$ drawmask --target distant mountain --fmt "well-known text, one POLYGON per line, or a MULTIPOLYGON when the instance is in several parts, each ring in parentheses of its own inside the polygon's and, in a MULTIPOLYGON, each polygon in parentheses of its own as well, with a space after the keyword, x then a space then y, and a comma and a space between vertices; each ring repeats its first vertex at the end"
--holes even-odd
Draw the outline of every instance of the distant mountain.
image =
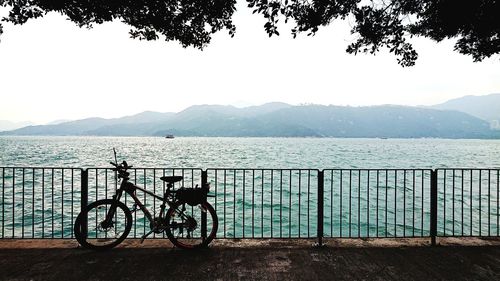
POLYGON ((274 112, 279 110, 294 107, 290 105, 285 103, 277 102, 273 102, 271 103, 267 103, 260 106, 252 106, 244 108, 243 107, 241 111, 244 116, 251 117, 269 113, 274 112))
POLYGON ((5 120, 0 120, 0 131, 5 131, 12 130, 20 128, 31 125, 34 123, 28 121, 18 122, 13 122, 5 120))
POLYGON ((175 113, 162 113, 150 111, 146 111, 141 113, 129 116, 127 116, 119 118, 112 119, 114 124, 128 124, 139 123, 160 122, 170 119, 171 117, 175 115, 175 113))
POLYGON ((197 114, 209 112, 216 112, 221 114, 232 115, 243 117, 252 117, 268 113, 293 106, 285 103, 277 102, 271 102, 273 103, 268 103, 258 106, 251 106, 242 108, 238 108, 230 105, 195 105, 188 108, 178 113, 178 114, 183 116, 190 115, 195 112, 197 114))
POLYGON ((470 95, 455 99, 450 100, 444 103, 432 106, 431 108, 443 110, 455 110, 460 111, 490 122, 492 128, 500 130, 500 94, 489 94, 491 95, 478 96, 474 96, 470 95))
POLYGON ((382 106, 358 107, 310 105, 289 108, 275 112, 263 117, 272 122, 287 122, 313 129, 318 135, 329 137, 380 137, 403 138, 437 137, 448 138, 485 138, 497 136, 490 130, 487 122, 463 113, 454 111, 444 111, 414 107, 386 105, 382 106))
POLYGON ((0 132, 3 135, 96 135, 91 132, 102 130, 105 128, 111 128, 111 126, 124 126, 134 124, 131 129, 134 131, 118 133, 116 129, 109 132, 103 135, 128 135, 132 136, 137 135, 144 135, 137 133, 135 127, 140 128, 140 125, 155 122, 161 122, 169 118, 175 114, 173 113, 162 113, 146 111, 135 115, 109 119, 99 118, 90 118, 66 122, 53 125, 40 125, 24 127, 16 130, 5 132, 0 132))
POLYGON ((68 122, 72 121, 68 119, 57 119, 59 120, 55 120, 45 124, 46 125, 55 125, 67 122, 68 122))
POLYGON ((199 105, 190 107, 178 113, 143 112, 135 115, 112 119, 92 118, 67 122, 55 125, 30 126, 6 132, 0 133, 4 135, 91 135, 114 136, 163 136, 169 134, 177 136, 286 137, 376 137, 409 138, 431 137, 442 138, 500 138, 500 132, 490 130, 488 122, 462 112, 425 108, 387 105, 383 106, 357 107, 313 105, 294 106, 282 103, 271 103, 243 108, 218 105, 199 105))

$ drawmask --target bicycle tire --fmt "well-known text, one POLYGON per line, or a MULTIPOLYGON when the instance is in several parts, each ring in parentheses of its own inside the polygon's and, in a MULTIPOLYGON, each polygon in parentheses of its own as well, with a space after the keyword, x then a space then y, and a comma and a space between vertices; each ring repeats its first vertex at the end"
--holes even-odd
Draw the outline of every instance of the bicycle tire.
MULTIPOLYGON (((76 218, 74 226, 74 231, 75 237, 81 246, 88 249, 99 250, 111 249, 121 243, 128 235, 132 226, 132 214, 128 207, 122 202, 111 199, 102 199, 94 202, 88 205, 76 218), (125 220, 123 231, 116 237, 108 237, 107 233, 109 232, 110 226, 107 230, 99 231, 99 227, 102 227, 102 218, 98 218, 97 214, 100 206, 105 206, 109 205, 110 207, 114 204, 116 204, 115 219, 120 215, 120 220, 125 220), (91 229, 91 226, 96 226, 93 231, 88 231, 86 236, 82 231, 83 218, 87 215, 87 219, 90 213, 92 216, 96 208, 96 219, 89 221, 88 219, 87 229, 91 229), (111 242, 100 245, 95 243, 101 240, 114 240, 111 242), (102 233, 104 233, 104 238, 97 237, 102 233), (124 213, 118 215, 119 209, 124 213)), ((104 214, 108 213, 108 208, 106 208, 104 214)), ((113 222, 117 225, 118 225, 118 222, 113 222)), ((115 229, 114 225, 112 229, 115 229)))
MULTIPOLYGON (((207 201, 203 203, 198 205, 205 209, 207 214, 207 236, 204 240, 200 237, 187 238, 185 237, 176 237, 172 231, 176 228, 174 228, 172 220, 178 212, 178 208, 181 204, 174 205, 167 211, 166 215, 167 227, 165 231, 169 240, 176 246, 183 249, 196 249, 206 247, 215 237, 217 232, 218 226, 218 218, 214 209, 207 201), (186 243, 189 241, 191 243, 186 243)), ((197 223, 201 223, 198 218, 197 223)))

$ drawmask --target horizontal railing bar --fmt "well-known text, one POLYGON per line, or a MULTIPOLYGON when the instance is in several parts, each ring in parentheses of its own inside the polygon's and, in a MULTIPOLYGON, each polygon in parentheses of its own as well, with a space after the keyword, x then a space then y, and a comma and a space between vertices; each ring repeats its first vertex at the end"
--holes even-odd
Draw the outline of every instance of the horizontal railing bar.
MULTIPOLYGON (((159 170, 167 170, 171 169, 182 170, 250 170, 280 170, 287 171, 291 170, 312 171, 415 171, 448 170, 467 170, 480 171, 478 170, 487 171, 495 171, 500 170, 500 167, 496 168, 434 168, 436 169, 430 168, 330 168, 326 169, 310 168, 205 168, 207 169, 199 168, 163 167, 134 167, 130 169, 132 170, 145 169, 150 170, 154 169, 159 170)), ((86 168, 78 167, 44 166, 0 166, 0 169, 68 169, 78 170, 89 169, 114 169, 111 167, 84 167, 86 168)))
POLYGON ((72 167, 40 167, 22 166, 0 166, 0 169, 50 169, 59 170, 63 169, 68 170, 72 169, 73 170, 81 170, 84 168, 72 167))
POLYGON ((297 168, 208 168, 205 170, 209 171, 213 171, 217 170, 220 171, 227 170, 246 171, 258 171, 262 170, 267 171, 272 171, 270 170, 277 171, 281 170, 284 171, 322 171, 318 169, 297 168))
MULTIPOLYGON (((134 166, 133 168, 129 168, 129 170, 154 170, 174 170, 172 169, 179 170, 202 170, 202 168, 185 168, 175 167, 171 168, 151 167, 138 167, 134 166)), ((114 168, 112 167, 87 167, 89 168, 84 168, 90 170, 100 169, 104 170, 105 169, 111 170, 114 168)))
POLYGON ((321 171, 326 171, 370 171, 431 171, 434 169, 424 169, 406 168, 379 168, 381 169, 375 168, 352 168, 354 169, 341 168, 337 169, 334 168, 330 169, 325 169, 321 171))
POLYGON ((481 171, 486 171, 490 170, 491 171, 495 171, 500 170, 500 167, 496 168, 440 168, 434 169, 438 171, 445 170, 464 170, 481 171))

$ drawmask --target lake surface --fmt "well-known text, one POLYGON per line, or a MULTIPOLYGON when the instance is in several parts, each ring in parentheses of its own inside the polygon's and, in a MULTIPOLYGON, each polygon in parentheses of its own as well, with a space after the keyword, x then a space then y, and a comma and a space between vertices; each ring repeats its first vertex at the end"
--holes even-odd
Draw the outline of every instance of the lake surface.
MULTIPOLYGON (((209 199, 219 217, 218 237, 315 237, 317 228, 318 198, 318 171, 309 169, 324 169, 324 228, 326 237, 387 237, 428 236, 430 223, 430 171, 413 169, 458 168, 486 168, 486 170, 439 170, 438 175, 438 235, 500 235, 500 140, 398 139, 273 138, 178 138, 172 139, 145 137, 0 137, 0 167, 39 167, 110 168, 109 161, 113 160, 113 146, 118 150, 118 161, 125 160, 134 167, 157 168, 132 170, 131 181, 162 196, 164 185, 159 178, 163 173, 185 176, 184 184, 190 186, 200 182, 200 170, 171 168, 221 168, 208 170, 208 180, 216 197, 209 199), (411 169, 407 170, 328 170, 337 168, 348 169, 411 169)), ((0 172, 1 202, 1 237, 72 237, 72 222, 80 210, 80 169, 11 169, 1 168, 0 172)), ((114 194, 116 183, 113 172, 105 169, 89 169, 89 202, 109 197, 114 194)), ((149 225, 142 213, 136 211, 132 236, 139 237, 148 231, 149 225)), ((157 208, 153 200, 140 193, 140 197, 151 210, 157 208)), ((125 203, 131 207, 130 198, 125 203)))
POLYGON ((168 139, 156 137, 0 137, 0 166, 31 166, 98 167, 108 167, 113 158, 112 147, 117 148, 119 160, 124 160, 137 167, 221 168, 312 168, 317 169, 340 168, 435 168, 454 167, 487 168, 500 167, 500 140, 462 140, 440 139, 346 139, 324 138, 182 138, 168 139))

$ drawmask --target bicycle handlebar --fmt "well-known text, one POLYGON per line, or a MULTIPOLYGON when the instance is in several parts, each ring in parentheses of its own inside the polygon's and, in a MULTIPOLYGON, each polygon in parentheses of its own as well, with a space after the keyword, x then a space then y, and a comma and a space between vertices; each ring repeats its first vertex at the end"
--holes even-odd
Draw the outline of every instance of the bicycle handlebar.
POLYGON ((133 166, 129 166, 126 161, 122 161, 122 163, 118 164, 117 158, 116 155, 116 151, 113 147, 113 150, 115 158, 115 162, 109 162, 113 167, 114 165, 113 171, 118 172, 118 176, 119 178, 128 179, 129 174, 126 169, 130 169, 134 167, 133 166))
POLYGON ((134 166, 129 165, 131 166, 128 165, 126 161, 123 161, 121 165, 125 168, 125 170, 132 168, 134 166))
POLYGON ((119 164, 112 162, 108 162, 116 168, 112 170, 118 171, 121 170, 127 171, 125 170, 133 168, 133 166, 129 166, 126 161, 124 161, 120 164, 119 164))

